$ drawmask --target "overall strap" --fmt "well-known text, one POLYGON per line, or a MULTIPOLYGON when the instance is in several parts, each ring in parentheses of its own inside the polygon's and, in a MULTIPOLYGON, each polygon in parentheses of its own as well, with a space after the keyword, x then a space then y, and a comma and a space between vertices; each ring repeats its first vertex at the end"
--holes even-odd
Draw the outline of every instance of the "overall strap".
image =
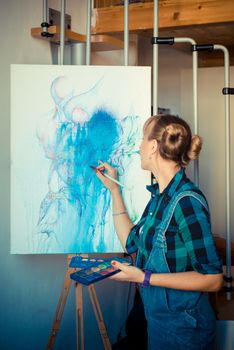
POLYGON ((204 197, 197 193, 192 190, 187 190, 176 194, 174 196, 166 209, 165 216, 164 216, 160 226, 159 229, 158 233, 155 238, 157 240, 164 241, 165 232, 167 231, 169 225, 173 215, 176 207, 179 201, 186 196, 193 197, 197 200, 204 206, 207 211, 209 211, 208 205, 204 197))

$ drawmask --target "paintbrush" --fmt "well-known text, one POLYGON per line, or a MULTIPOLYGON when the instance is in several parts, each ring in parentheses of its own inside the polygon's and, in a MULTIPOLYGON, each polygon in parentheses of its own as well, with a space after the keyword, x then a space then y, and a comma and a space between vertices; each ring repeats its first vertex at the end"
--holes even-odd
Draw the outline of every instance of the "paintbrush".
POLYGON ((112 177, 108 174, 103 171, 105 170, 102 170, 94 166, 90 165, 90 167, 94 170, 99 172, 104 176, 114 182, 120 186, 129 190, 131 189, 127 187, 114 178, 112 177))

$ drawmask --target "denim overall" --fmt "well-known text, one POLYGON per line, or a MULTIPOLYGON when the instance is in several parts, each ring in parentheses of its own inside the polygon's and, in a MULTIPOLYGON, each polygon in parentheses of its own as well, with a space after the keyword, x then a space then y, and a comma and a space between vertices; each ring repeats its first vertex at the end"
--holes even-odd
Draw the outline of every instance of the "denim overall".
MULTIPOLYGON (((146 315, 148 331, 148 350, 177 350, 181 349, 195 350, 202 349, 211 350, 215 349, 215 328, 216 322, 214 314, 208 300, 207 294, 202 292, 185 291, 154 286, 150 286, 145 288, 141 287, 140 289, 146 315)), ((178 190, 173 196, 169 204, 165 209, 161 223, 153 240, 153 247, 144 269, 150 270, 154 273, 170 273, 165 254, 167 251, 166 239, 165 235, 176 206, 179 200, 186 196, 193 196, 208 210, 207 204, 203 197, 193 191, 194 185, 191 183, 187 183, 178 190)), ((138 250, 137 265, 141 258, 140 250, 138 250)))

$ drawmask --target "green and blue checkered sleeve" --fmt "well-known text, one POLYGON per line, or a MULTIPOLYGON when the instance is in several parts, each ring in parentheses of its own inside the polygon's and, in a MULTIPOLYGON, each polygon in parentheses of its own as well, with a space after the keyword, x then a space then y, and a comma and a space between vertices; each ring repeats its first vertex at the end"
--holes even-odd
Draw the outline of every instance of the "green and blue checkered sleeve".
POLYGON ((183 197, 180 201, 177 206, 175 213, 175 217, 179 227, 179 233, 185 245, 188 255, 190 259, 192 268, 196 271, 203 274, 217 274, 222 273, 222 262, 217 252, 211 229, 210 218, 209 212, 204 207, 198 200, 192 197, 183 197))

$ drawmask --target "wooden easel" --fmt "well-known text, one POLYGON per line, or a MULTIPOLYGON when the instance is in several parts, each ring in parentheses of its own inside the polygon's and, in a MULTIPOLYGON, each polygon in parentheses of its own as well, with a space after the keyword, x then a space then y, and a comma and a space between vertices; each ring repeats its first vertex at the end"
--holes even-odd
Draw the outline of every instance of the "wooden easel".
MULTIPOLYGON (((49 350, 53 349, 58 331, 59 331, 61 321, 71 284, 70 274, 78 269, 70 268, 69 266, 71 259, 74 255, 69 255, 67 259, 67 269, 62 289, 53 321, 47 345, 45 350, 49 350)), ((76 328, 77 346, 77 350, 84 350, 84 332, 83 309, 83 286, 79 283, 75 283, 76 309, 76 328)), ((108 336, 106 328, 99 303, 94 286, 91 285, 87 287, 88 289, 89 295, 93 308, 102 340, 103 342, 104 350, 111 350, 112 348, 108 336)))

